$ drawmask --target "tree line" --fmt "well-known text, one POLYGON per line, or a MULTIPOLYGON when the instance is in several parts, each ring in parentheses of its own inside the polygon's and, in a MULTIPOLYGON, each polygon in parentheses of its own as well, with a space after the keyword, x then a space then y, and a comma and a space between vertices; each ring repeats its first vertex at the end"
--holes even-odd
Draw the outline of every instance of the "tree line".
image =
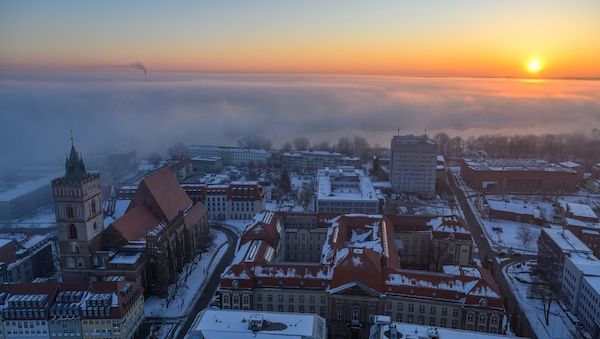
POLYGON ((433 138, 438 144, 439 152, 449 158, 460 158, 468 151, 472 152, 483 151, 491 158, 538 158, 550 161, 562 161, 570 159, 586 163, 595 163, 600 162, 600 129, 595 128, 586 133, 552 134, 532 135, 517 135, 485 134, 464 139, 459 136, 452 137, 445 133, 437 133, 433 138))

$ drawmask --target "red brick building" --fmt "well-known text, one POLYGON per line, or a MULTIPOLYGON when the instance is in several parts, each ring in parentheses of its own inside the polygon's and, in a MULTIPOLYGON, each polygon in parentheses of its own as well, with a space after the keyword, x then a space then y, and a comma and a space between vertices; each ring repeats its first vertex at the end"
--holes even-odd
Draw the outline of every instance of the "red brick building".
POLYGON ((476 190, 484 192, 505 193, 517 193, 521 192, 536 193, 555 193, 575 191, 582 178, 581 174, 570 168, 542 160, 524 159, 463 159, 461 166, 461 176, 467 185, 476 190))
MULTIPOLYGON (((481 268, 455 269, 453 273, 428 272, 401 268, 402 252, 398 251, 394 222, 388 216, 351 214, 328 218, 325 222, 320 218, 306 218, 303 223, 297 213, 292 224, 285 213, 265 212, 258 217, 255 223, 248 227, 241 238, 239 251, 232 265, 222 274, 219 290, 222 308, 247 310, 310 313, 319 314, 328 320, 329 338, 369 338, 370 315, 387 314, 397 321, 497 333, 501 333, 504 314, 503 301, 489 272, 481 268), (290 260, 285 254, 293 248, 296 241, 309 246, 315 238, 319 238, 320 231, 326 231, 320 248, 312 250, 320 254, 311 259, 304 257, 300 261, 290 260), (295 229, 295 240, 288 238, 288 229, 295 229), (302 233, 296 230, 314 230, 310 232, 302 233)), ((447 239, 456 233, 462 233, 462 227, 453 220, 441 218, 428 220, 428 228, 416 227, 430 233, 434 232, 439 238, 447 239)))

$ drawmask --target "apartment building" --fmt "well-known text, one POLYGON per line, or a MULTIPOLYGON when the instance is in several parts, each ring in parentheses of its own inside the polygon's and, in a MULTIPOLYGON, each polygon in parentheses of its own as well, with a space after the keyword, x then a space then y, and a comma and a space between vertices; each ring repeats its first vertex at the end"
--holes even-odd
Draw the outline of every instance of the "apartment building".
POLYGON ((257 164, 263 163, 270 157, 270 153, 266 150, 262 149, 256 149, 237 147, 214 146, 202 145, 191 145, 188 147, 189 157, 192 158, 212 158, 216 157, 220 158, 223 165, 230 165, 234 166, 249 165, 250 163, 257 164))
POLYGON ((91 338, 129 339, 134 337, 144 319, 143 306, 143 291, 140 285, 136 283, 123 281, 117 282, 69 283, 58 284, 52 282, 8 284, 0 285, 0 303, 2 307, 2 325, 4 338, 91 338))
POLYGON ((397 193, 415 193, 427 196, 431 196, 435 195, 437 164, 437 145, 433 140, 429 139, 425 136, 419 136, 407 135, 405 136, 393 136, 391 143, 391 158, 390 181, 393 190, 397 193))
POLYGON ((540 269, 548 278, 552 285, 559 287, 563 279, 563 274, 565 265, 565 261, 568 256, 576 254, 587 255, 592 255, 593 253, 589 248, 567 229, 560 227, 543 228, 538 243, 538 265, 540 269))
POLYGON ((292 171, 303 173, 309 173, 314 174, 319 169, 329 167, 348 166, 356 168, 360 166, 360 158, 348 156, 336 152, 322 151, 315 150, 314 151, 287 152, 282 154, 282 160, 284 167, 292 171))

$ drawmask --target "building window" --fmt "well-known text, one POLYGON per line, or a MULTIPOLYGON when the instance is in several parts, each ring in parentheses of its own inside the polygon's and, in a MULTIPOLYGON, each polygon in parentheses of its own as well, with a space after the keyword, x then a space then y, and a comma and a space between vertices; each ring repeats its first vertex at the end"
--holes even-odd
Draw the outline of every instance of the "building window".
POLYGON ((72 239, 77 239, 77 229, 75 225, 73 224, 71 224, 69 228, 69 238, 72 239))
POLYGON ((337 310, 336 313, 336 320, 342 320, 343 316, 342 310, 337 310))
POLYGON ((471 322, 474 321, 474 314, 471 312, 470 311, 467 315, 467 321, 471 322))
POLYGON ((70 218, 74 218, 74 210, 73 206, 69 205, 67 207, 67 217, 70 218))
POLYGON ((92 214, 96 214, 97 209, 96 204, 95 198, 94 200, 93 198, 91 205, 92 214))
POLYGON ((408 311, 410 312, 414 312, 414 304, 408 304, 408 311))
POLYGON ((360 311, 358 307, 353 307, 352 309, 351 320, 354 322, 358 322, 360 319, 360 311))
POLYGON ((419 313, 425 313, 425 307, 424 305, 420 305, 419 308, 419 313))

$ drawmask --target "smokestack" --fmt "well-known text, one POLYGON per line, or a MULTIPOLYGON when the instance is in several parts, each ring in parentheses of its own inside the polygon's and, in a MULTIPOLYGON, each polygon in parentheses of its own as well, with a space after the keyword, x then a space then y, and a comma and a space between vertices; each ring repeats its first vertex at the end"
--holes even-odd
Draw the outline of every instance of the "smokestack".
POLYGON ((144 72, 145 81, 147 81, 147 69, 142 62, 137 61, 130 64, 130 67, 141 70, 144 72))

